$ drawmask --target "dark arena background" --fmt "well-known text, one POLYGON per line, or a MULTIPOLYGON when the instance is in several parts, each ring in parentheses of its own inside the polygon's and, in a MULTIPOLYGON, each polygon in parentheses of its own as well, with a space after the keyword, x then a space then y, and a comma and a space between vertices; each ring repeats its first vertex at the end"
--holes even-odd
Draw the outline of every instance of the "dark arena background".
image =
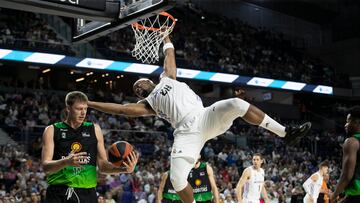
MULTIPOLYGON (((294 126, 308 121, 312 122, 312 129, 296 146, 287 146, 283 139, 260 127, 247 124, 240 118, 223 134, 205 143, 201 158, 212 166, 219 194, 219 203, 238 203, 235 188, 245 168, 251 166, 253 153, 261 153, 264 161, 262 167, 265 172, 264 186, 271 202, 302 202, 305 195, 303 184, 318 168, 320 162, 327 160, 329 164, 329 178, 325 181, 330 190, 325 199, 334 191, 342 170, 343 143, 348 136, 344 128, 349 109, 359 104, 360 98, 360 4, 358 0, 185 0, 181 1, 143 0, 0 0, 0 202, 45 202, 47 183, 41 160, 43 133, 47 126, 63 120, 66 116, 64 99, 67 93, 75 90, 84 92, 90 100, 125 104, 138 101, 132 89, 133 83, 142 76, 158 81, 162 69, 164 56, 160 45, 158 62, 144 65, 131 55, 136 41, 130 24, 166 11, 176 18, 176 24, 170 36, 175 48, 178 80, 187 83, 202 99, 205 107, 219 100, 233 97, 233 90, 239 88, 245 90, 245 100, 255 105, 279 122, 288 126, 294 126)), ((116 141, 125 140, 132 144, 141 155, 133 173, 109 175, 98 173, 96 190, 99 202, 138 203, 162 203, 158 198, 158 190, 162 173, 170 169, 170 156, 173 139, 173 129, 169 123, 155 116, 139 118, 107 114, 88 107, 86 121, 97 123, 101 127, 106 148, 116 141)))

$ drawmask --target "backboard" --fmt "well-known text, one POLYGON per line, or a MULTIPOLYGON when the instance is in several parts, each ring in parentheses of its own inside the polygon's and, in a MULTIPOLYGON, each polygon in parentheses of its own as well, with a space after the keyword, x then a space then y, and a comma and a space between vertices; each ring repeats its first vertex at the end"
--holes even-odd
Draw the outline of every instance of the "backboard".
POLYGON ((72 35, 73 36, 72 41, 76 43, 92 40, 127 26, 137 21, 151 16, 167 10, 175 5, 175 0, 0 0, 0 7, 47 14, 75 18, 72 35))
POLYGON ((121 4, 119 10, 118 17, 114 20, 109 22, 97 21, 88 22, 84 19, 79 19, 76 21, 76 25, 73 29, 73 42, 77 43, 85 41, 89 41, 108 34, 124 27, 131 25, 131 24, 140 20, 157 14, 161 12, 169 9, 175 5, 175 0, 121 0, 121 4))

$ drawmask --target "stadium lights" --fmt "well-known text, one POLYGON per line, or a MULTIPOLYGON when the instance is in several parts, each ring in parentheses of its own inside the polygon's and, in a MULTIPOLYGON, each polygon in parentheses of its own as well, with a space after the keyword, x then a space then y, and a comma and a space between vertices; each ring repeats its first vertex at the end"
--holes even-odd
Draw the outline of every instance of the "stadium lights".
POLYGON ((76 79, 76 82, 79 82, 85 80, 85 78, 84 77, 76 79))
POLYGON ((85 76, 87 76, 93 75, 93 72, 89 72, 85 74, 87 75, 85 76))
POLYGON ((49 68, 44 70, 43 69, 42 73, 46 73, 51 71, 51 69, 49 68))
MULTIPOLYGON (((163 67, 156 65, 142 64, 108 60, 89 58, 76 58, 68 56, 58 55, 51 55, 43 53, 33 52, 28 52, 15 50, 1 49, 0 47, 0 60, 4 60, 39 63, 60 66, 64 66, 68 68, 74 68, 78 67, 92 69, 110 71, 114 71, 124 73, 130 73, 152 75, 159 75, 162 71, 163 67), (52 60, 45 60, 48 56, 52 60)), ((334 88, 330 86, 314 84, 309 84, 298 82, 256 77, 244 76, 235 74, 211 72, 198 70, 186 69, 178 67, 177 70, 177 77, 179 78, 226 83, 238 86, 239 85, 245 85, 266 88, 271 88, 296 91, 308 92, 320 94, 334 95, 334 88)), ((72 69, 70 74, 84 74, 84 70, 77 70, 72 69)), ((101 75, 105 78, 105 73, 101 75)))

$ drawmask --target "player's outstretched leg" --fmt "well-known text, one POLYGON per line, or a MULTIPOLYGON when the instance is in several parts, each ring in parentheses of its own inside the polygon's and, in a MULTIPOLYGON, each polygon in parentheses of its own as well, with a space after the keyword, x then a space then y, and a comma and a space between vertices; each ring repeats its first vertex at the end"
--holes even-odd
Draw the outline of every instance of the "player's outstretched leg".
POLYGON ((238 98, 231 99, 229 100, 231 104, 231 108, 236 109, 243 109, 239 114, 245 121, 251 124, 260 126, 276 134, 281 137, 283 137, 286 144, 290 145, 294 145, 298 143, 301 139, 303 137, 308 133, 311 127, 311 123, 307 122, 302 125, 295 127, 291 127, 287 128, 276 121, 270 117, 261 110, 253 105, 250 104, 243 99, 243 90, 236 90, 235 94, 238 98))
POLYGON ((289 127, 287 128, 276 121, 270 117, 262 111, 256 107, 250 104, 249 108, 245 114, 242 118, 247 122, 251 124, 260 126, 276 134, 281 137, 284 137, 284 140, 286 144, 290 145, 294 145, 298 143, 301 139, 303 137, 308 133, 311 127, 311 123, 307 122, 302 125, 295 127, 289 127))

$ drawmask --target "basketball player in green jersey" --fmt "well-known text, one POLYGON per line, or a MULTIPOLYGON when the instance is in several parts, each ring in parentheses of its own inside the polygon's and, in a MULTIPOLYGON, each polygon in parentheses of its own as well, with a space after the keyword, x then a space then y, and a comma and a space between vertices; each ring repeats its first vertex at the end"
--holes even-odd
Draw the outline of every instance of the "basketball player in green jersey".
MULTIPOLYGON (((189 175, 188 180, 191 185, 193 189, 194 198, 197 203, 212 203, 210 202, 218 203, 220 202, 218 189, 216 185, 215 176, 214 178, 213 170, 211 166, 205 162, 198 160, 194 168, 190 171, 189 175)), ((182 202, 179 196, 174 189, 171 183, 169 176, 169 170, 162 175, 161 180, 157 196, 157 203, 180 203, 182 202)))
POLYGON ((163 173, 161 177, 161 180, 157 194, 157 196, 156 203, 182 203, 180 197, 174 189, 171 182, 169 176, 169 172, 171 171, 167 171, 163 173))
POLYGON ((341 174, 340 179, 335 189, 334 193, 330 195, 330 203, 334 203, 341 192, 345 191, 346 196, 344 201, 341 202, 346 203, 356 203, 360 202, 360 149, 360 106, 356 106, 351 108, 348 114, 345 126, 345 130, 349 138, 346 139, 343 145, 342 171, 341 174))
POLYGON ((216 185, 216 183, 213 170, 211 166, 207 163, 200 160, 195 164, 195 167, 191 170, 189 174, 188 181, 192 187, 193 189, 194 198, 197 203, 209 203, 213 202, 216 203, 220 203, 220 199, 218 189, 216 185))
POLYGON ((97 182, 97 165, 101 173, 117 174, 120 173, 132 173, 138 160, 138 155, 133 151, 124 163, 124 167, 116 167, 108 161, 104 145, 103 135, 99 126, 90 122, 85 122, 88 98, 83 92, 75 91, 67 94, 65 100, 67 114, 66 118, 63 122, 59 122, 49 126, 45 130, 43 136, 42 163, 43 168, 47 175, 47 181, 49 185, 46 192, 46 203, 76 202, 97 203, 97 197, 95 189, 97 182))

